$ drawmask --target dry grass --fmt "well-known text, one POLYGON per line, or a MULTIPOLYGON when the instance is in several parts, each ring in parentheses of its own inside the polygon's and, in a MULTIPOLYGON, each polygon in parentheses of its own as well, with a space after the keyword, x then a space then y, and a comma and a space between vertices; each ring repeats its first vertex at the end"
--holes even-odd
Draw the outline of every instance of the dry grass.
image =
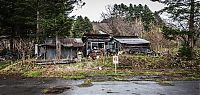
MULTIPOLYGON (((111 57, 107 58, 105 59, 107 60, 99 59, 95 61, 91 61, 87 60, 84 62, 75 63, 71 64, 65 64, 41 65, 37 65, 33 63, 30 61, 18 62, 11 65, 1 70, 1 73, 7 74, 12 73, 19 73, 25 76, 26 77, 59 77, 67 79, 81 79, 85 78, 90 77, 102 76, 107 77, 107 76, 119 79, 119 78, 128 76, 143 75, 156 75, 161 76, 163 75, 181 77, 186 77, 189 79, 191 79, 200 78, 198 71, 194 71, 178 68, 164 68, 166 69, 160 68, 153 69, 145 68, 134 69, 131 67, 132 68, 120 67, 118 65, 117 69, 117 73, 115 75, 114 70, 114 66, 112 63, 112 58, 111 57), (101 67, 101 69, 98 68, 101 67)), ((144 59, 147 57, 137 57, 139 61, 140 60, 150 60, 151 64, 152 65, 155 60, 153 59, 144 59)), ((130 59, 128 59, 132 61, 134 60, 130 59)), ((157 57, 156 60, 158 60, 157 57)))

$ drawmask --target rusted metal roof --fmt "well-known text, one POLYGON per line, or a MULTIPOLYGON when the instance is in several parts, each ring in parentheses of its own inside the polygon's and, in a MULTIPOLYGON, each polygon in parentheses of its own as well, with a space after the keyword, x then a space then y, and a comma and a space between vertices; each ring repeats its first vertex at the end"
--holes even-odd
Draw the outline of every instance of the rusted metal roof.
POLYGON ((70 47, 83 47, 84 45, 81 39, 82 38, 68 38, 66 39, 61 39, 60 41, 63 46, 70 47))
POLYGON ((115 40, 123 44, 149 44, 150 42, 151 41, 147 41, 147 40, 135 37, 131 38, 132 37, 123 37, 125 38, 119 37, 121 38, 114 38, 115 40))
MULTIPOLYGON (((84 44, 81 39, 82 38, 62 38, 64 39, 59 39, 58 43, 59 42, 60 42, 62 46, 67 47, 83 47, 84 45, 84 44)), ((54 39, 50 39, 46 40, 44 44, 41 44, 41 46, 56 46, 56 40, 54 39)))
POLYGON ((102 39, 106 38, 110 38, 110 35, 108 34, 84 34, 85 37, 90 38, 98 38, 102 39))

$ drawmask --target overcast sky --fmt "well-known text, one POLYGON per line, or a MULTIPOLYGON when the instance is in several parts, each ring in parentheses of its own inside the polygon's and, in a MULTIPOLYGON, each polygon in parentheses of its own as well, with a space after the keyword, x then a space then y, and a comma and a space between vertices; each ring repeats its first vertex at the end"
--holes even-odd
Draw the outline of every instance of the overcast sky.
POLYGON ((103 18, 101 18, 101 14, 103 11, 104 13, 106 9, 105 7, 109 5, 119 4, 123 3, 127 5, 129 5, 131 2, 134 6, 134 4, 138 5, 139 4, 145 5, 145 4, 149 6, 149 8, 153 11, 157 11, 165 7, 164 6, 164 5, 157 2, 153 2, 149 0, 81 0, 86 3, 82 8, 75 8, 77 9, 73 11, 72 15, 80 16, 78 15, 86 16, 92 21, 99 21, 103 18))

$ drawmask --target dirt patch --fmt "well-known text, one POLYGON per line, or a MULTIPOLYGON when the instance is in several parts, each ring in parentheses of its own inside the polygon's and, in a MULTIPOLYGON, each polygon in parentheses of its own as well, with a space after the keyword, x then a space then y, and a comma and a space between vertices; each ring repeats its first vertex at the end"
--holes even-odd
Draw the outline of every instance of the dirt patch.
POLYGON ((9 74, 0 74, 0 80, 7 79, 23 79, 26 78, 21 75, 23 74, 18 73, 11 73, 9 74))
POLYGON ((67 80, 65 80, 61 78, 24 78, 20 79, 17 77, 19 79, 15 79, 10 76, 6 79, 0 79, 0 89, 1 95, 23 95, 34 95, 53 94, 62 93, 67 90, 71 88, 70 83, 71 85, 71 82, 67 80))
POLYGON ((91 76, 93 77, 88 77, 86 78, 96 82, 107 81, 112 81, 113 79, 113 77, 111 76, 91 76))
POLYGON ((93 80, 86 80, 81 84, 77 86, 82 87, 89 87, 93 86, 92 81, 93 80))
POLYGON ((72 89, 69 87, 64 87, 56 86, 58 87, 47 88, 42 90, 42 93, 45 94, 58 94, 62 93, 67 90, 72 89))
POLYGON ((174 84, 170 81, 160 81, 156 84, 158 84, 162 86, 174 86, 174 84))

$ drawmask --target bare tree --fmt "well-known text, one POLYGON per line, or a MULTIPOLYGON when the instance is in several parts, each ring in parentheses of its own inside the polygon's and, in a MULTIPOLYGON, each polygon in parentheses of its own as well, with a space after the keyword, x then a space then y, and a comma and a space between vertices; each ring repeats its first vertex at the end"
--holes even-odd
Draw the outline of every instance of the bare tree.
POLYGON ((179 40, 175 41, 171 41, 171 40, 165 38, 161 31, 161 28, 160 28, 156 26, 152 27, 151 31, 147 32, 144 32, 143 34, 143 38, 149 40, 151 42, 150 46, 152 50, 158 53, 158 52, 163 53, 161 52, 166 52, 166 51, 171 54, 177 46, 178 48, 179 46, 179 40))
POLYGON ((143 30, 143 28, 141 24, 141 20, 139 20, 139 23, 137 22, 138 20, 127 21, 124 17, 120 15, 116 12, 113 11, 113 7, 109 5, 109 6, 106 7, 106 12, 102 13, 101 15, 103 19, 102 23, 106 23, 107 27, 108 25, 109 31, 110 29, 112 33, 110 34, 114 35, 118 35, 118 36, 120 35, 124 36, 131 35, 135 35, 139 36, 140 34, 143 30))
POLYGON ((200 39, 200 18, 198 18, 194 25, 195 29, 194 27, 195 32, 194 35, 195 35, 194 42, 196 44, 200 44, 196 42, 199 40, 200 40, 199 37, 200 39))
POLYGON ((16 50, 17 50, 19 54, 19 57, 21 57, 23 61, 24 60, 27 58, 30 58, 33 53, 32 52, 34 45, 34 41, 30 39, 25 39, 19 38, 14 41, 16 50))

